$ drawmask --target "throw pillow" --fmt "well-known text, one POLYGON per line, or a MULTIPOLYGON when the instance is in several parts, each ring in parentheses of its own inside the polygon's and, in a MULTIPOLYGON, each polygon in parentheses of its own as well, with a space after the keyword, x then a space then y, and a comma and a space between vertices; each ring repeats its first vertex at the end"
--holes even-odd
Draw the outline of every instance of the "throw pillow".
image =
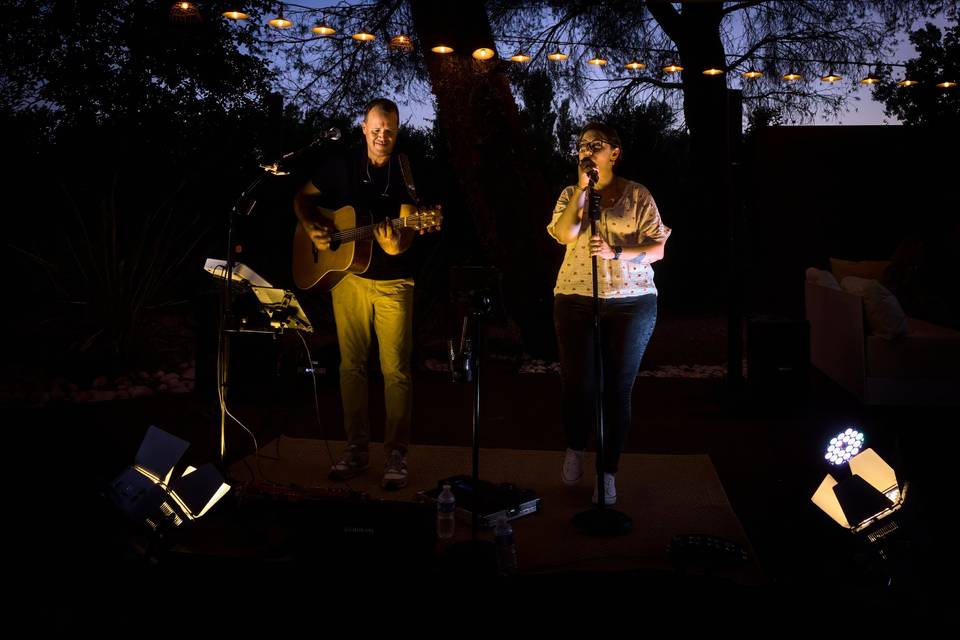
POLYGON ((887 339, 892 339, 906 334, 908 330, 907 319, 901 306, 893 293, 874 279, 869 279, 852 276, 848 276, 841 281, 841 288, 848 292, 861 297, 863 301, 868 333, 887 339))
POLYGON ((806 270, 806 281, 825 287, 833 289, 840 290, 841 288, 839 283, 832 273, 828 271, 811 267, 806 270))
POLYGON ((885 270, 890 266, 890 260, 858 261, 853 261, 830 258, 831 271, 837 280, 842 283, 846 277, 850 276, 881 281, 883 279, 885 270))

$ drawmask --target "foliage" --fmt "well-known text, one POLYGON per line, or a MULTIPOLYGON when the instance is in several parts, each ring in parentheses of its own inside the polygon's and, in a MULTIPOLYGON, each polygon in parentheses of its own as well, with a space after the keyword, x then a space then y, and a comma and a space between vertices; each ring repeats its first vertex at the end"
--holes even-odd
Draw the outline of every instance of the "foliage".
POLYGON ((955 127, 960 120, 960 95, 957 88, 947 89, 940 88, 935 85, 945 80, 957 81, 960 76, 960 24, 955 24, 944 32, 928 22, 923 28, 910 33, 910 40, 918 50, 918 57, 907 62, 904 77, 917 81, 918 85, 907 87, 900 87, 895 84, 889 67, 881 67, 880 75, 888 81, 874 86, 873 98, 885 104, 885 111, 888 116, 894 116, 907 125, 955 127))

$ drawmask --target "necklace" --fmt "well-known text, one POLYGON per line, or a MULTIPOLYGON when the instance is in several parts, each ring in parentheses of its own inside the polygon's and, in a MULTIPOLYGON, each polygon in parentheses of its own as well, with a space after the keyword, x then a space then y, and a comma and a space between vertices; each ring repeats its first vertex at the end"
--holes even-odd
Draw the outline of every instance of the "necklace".
MULTIPOLYGON (((379 195, 382 197, 389 197, 389 190, 391 178, 392 164, 388 158, 387 169, 387 180, 383 192, 379 195)), ((365 165, 367 178, 366 183, 372 185, 373 183, 370 171, 370 163, 368 159, 365 165)))

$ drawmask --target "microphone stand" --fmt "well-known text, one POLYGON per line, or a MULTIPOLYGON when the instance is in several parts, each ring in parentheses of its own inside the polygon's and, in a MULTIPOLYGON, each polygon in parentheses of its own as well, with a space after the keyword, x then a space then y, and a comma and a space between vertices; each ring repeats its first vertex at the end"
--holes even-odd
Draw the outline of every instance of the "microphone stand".
POLYGON ((481 322, 483 317, 490 313, 492 304, 490 296, 480 290, 471 292, 471 314, 473 321, 473 339, 470 368, 472 372, 473 388, 472 461, 471 480, 472 498, 471 537, 469 541, 455 543, 449 547, 447 552, 456 568, 465 569, 476 574, 486 574, 496 566, 496 547, 492 542, 479 540, 479 530, 481 514, 482 500, 479 472, 479 455, 481 426, 480 417, 480 379, 481 360, 483 352, 481 322))
POLYGON ((229 211, 227 237, 227 269, 223 294, 223 300, 219 332, 220 342, 218 346, 217 387, 220 412, 220 470, 226 474, 226 454, 225 435, 227 416, 227 396, 229 387, 230 343, 230 334, 239 331, 234 327, 233 308, 233 276, 238 250, 234 242, 235 226, 238 215, 251 216, 258 200, 249 198, 270 175, 277 176, 289 175, 286 164, 296 159, 323 140, 339 140, 340 134, 338 130, 332 129, 298 150, 284 154, 279 160, 273 163, 260 165, 261 171, 257 176, 240 194, 229 211))
MULTIPOLYGON (((595 427, 598 441, 597 464, 597 505, 592 509, 578 513, 572 518, 572 523, 577 530, 587 535, 600 536, 625 535, 632 529, 632 521, 630 517, 605 505, 605 492, 604 471, 606 450, 603 407, 604 382, 600 320, 600 301, 598 293, 598 255, 592 255, 593 334, 594 374, 596 384, 595 405, 595 427)), ((598 226, 600 214, 600 192, 595 188, 599 176, 596 170, 588 172, 590 182, 586 204, 586 214, 590 219, 591 237, 598 234, 598 226)))

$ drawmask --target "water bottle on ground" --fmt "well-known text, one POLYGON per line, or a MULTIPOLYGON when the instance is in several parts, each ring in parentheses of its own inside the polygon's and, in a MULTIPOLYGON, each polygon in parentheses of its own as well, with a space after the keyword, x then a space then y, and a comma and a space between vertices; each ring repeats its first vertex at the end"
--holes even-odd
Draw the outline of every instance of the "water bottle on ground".
POLYGON ((456 501, 450 485, 445 484, 437 500, 437 536, 442 539, 448 539, 454 537, 455 527, 455 517, 456 501))

